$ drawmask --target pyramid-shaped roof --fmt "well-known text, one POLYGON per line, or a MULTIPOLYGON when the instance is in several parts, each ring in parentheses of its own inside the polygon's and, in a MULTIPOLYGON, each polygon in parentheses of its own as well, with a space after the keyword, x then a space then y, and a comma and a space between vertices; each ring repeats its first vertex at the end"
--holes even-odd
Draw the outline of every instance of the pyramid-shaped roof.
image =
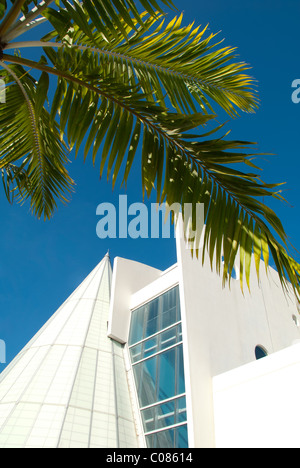
POLYGON ((109 256, 107 255, 16 357, 0 376, 0 447, 24 448, 61 447, 91 448, 132 447, 138 446, 130 396, 127 381, 122 346, 107 337, 107 326, 110 298, 110 287, 112 272, 109 256))

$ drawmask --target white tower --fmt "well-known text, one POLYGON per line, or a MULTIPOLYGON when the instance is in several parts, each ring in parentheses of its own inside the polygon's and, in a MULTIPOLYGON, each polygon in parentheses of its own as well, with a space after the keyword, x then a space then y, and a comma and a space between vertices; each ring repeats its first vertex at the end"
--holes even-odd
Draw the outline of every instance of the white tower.
POLYGON ((0 448, 74 447, 78 448, 139 447, 136 434, 121 345, 107 337, 107 323, 109 310, 111 277, 112 273, 109 257, 108 254, 17 356, 0 376, 0 448))

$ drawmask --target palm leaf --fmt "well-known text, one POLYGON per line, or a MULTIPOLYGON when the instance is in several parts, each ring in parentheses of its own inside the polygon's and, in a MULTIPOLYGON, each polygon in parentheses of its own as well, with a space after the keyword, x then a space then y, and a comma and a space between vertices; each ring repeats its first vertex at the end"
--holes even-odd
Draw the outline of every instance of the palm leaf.
MULTIPOLYGON (((220 47, 221 42, 214 42, 215 34, 205 37, 206 29, 192 26, 182 27, 182 15, 165 25, 165 20, 160 21, 157 27, 153 30, 158 21, 157 17, 146 17, 142 14, 143 21, 138 23, 135 18, 130 22, 118 15, 117 28, 108 28, 102 16, 95 16, 94 21, 90 22, 90 13, 82 7, 82 16, 72 15, 72 28, 68 32, 68 45, 99 55, 102 63, 109 63, 117 76, 121 69, 127 80, 140 85, 144 92, 153 96, 153 101, 164 102, 166 96, 176 110, 183 113, 196 112, 196 103, 205 112, 212 112, 212 103, 217 102, 229 115, 234 116, 240 110, 252 113, 259 103, 254 88, 254 80, 245 73, 250 69, 245 63, 236 62, 236 48, 220 47)), ((54 15, 56 19, 61 15, 57 30, 45 36, 44 41, 51 39, 58 41, 65 41, 59 24, 66 25, 65 12, 48 9, 44 14, 50 19, 54 15)), ((52 52, 51 57, 52 62, 59 60, 52 52)))
POLYGON ((6 93, 6 104, 1 107, 0 120, 0 167, 6 194, 9 200, 12 194, 16 196, 19 201, 24 202, 29 197, 33 213, 39 217, 50 218, 56 206, 56 199, 67 201, 66 195, 71 192, 73 182, 67 173, 65 166, 68 160, 64 149, 60 140, 57 128, 50 120, 50 116, 43 107, 42 95, 45 100, 45 75, 43 75, 36 89, 34 83, 21 67, 15 67, 8 72, 14 82, 7 86, 6 93), (22 75, 22 84, 20 87, 20 79, 22 75), (38 98, 35 93, 39 93, 38 98))

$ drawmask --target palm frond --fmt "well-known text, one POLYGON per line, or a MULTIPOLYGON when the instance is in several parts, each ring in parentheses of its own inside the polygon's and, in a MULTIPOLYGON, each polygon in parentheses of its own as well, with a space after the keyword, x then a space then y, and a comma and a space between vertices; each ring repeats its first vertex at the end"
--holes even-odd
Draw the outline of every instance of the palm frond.
MULTIPOLYGON (((65 60, 67 64, 67 53, 70 53, 69 64, 73 55, 69 48, 78 48, 92 55, 99 55, 101 62, 110 64, 110 68, 118 75, 121 69, 125 79, 139 84, 145 93, 152 95, 152 100, 164 102, 166 96, 176 110, 183 113, 196 112, 196 103, 203 112, 212 112, 214 103, 218 103, 230 116, 237 115, 239 110, 253 112, 258 106, 254 80, 246 73, 249 69, 248 65, 242 62, 236 62, 236 49, 222 46, 220 42, 215 41, 216 34, 209 34, 206 38, 207 27, 182 26, 182 15, 165 24, 165 20, 141 15, 143 19, 142 25, 134 17, 131 22, 118 15, 118 28, 109 28, 101 16, 94 16, 91 23, 89 11, 82 6, 82 18, 73 17, 63 10, 59 12, 49 9, 45 14, 50 20, 53 14, 56 21, 52 21, 57 30, 45 36, 44 40, 54 39, 61 42, 67 41, 68 49, 64 49, 65 60), (72 17, 72 22, 67 23, 65 19, 72 17), (82 23, 85 17, 85 27, 82 23)), ((61 55, 58 51, 56 59, 52 52, 51 56, 52 63, 61 60, 61 55)))
POLYGON ((46 95, 44 74, 35 90, 35 83, 23 69, 17 66, 10 69, 7 73, 13 82, 8 85, 6 91, 6 104, 1 106, 0 119, 0 168, 7 198, 11 201, 12 194, 22 203, 29 198, 33 213, 39 217, 50 218, 56 206, 56 200, 65 201, 72 190, 73 182, 67 172, 65 167, 68 161, 66 152, 59 138, 57 126, 51 122, 50 116, 43 106, 46 95), (21 76, 23 81, 20 87, 21 76))

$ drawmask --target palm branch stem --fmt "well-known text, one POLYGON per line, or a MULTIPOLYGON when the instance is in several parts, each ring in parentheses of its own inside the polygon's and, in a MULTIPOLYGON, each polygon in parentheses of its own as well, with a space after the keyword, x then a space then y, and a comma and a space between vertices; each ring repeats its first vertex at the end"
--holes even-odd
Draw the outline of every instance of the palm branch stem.
POLYGON ((48 21, 46 17, 41 17, 26 23, 20 25, 17 30, 14 29, 10 31, 6 34, 4 39, 6 44, 9 43, 10 40, 14 39, 19 36, 38 26, 43 23, 48 21))
POLYGON ((38 18, 42 13, 54 0, 46 0, 41 2, 38 7, 33 8, 24 18, 22 18, 14 24, 11 25, 7 31, 4 36, 4 42, 8 42, 14 39, 30 29, 38 25, 43 21, 48 21, 47 18, 38 18))
POLYGON ((17 0, 13 5, 4 19, 1 25, 0 26, 0 37, 3 41, 4 40, 4 36, 5 34, 15 21, 19 15, 21 11, 23 5, 25 4, 26 0, 17 0))
MULTIPOLYGON (((195 79, 195 77, 191 75, 182 73, 175 70, 174 69, 146 61, 127 55, 116 52, 110 51, 106 49, 102 48, 97 48, 89 46, 82 45, 70 44, 67 48, 72 48, 84 51, 96 52, 110 57, 119 58, 123 60, 127 60, 140 65, 144 65, 152 68, 158 70, 164 71, 169 73, 173 75, 188 79, 195 79)), ((31 41, 21 41, 7 44, 3 50, 15 49, 40 47, 51 48, 60 48, 65 47, 64 43, 55 42, 31 41)))
MULTIPOLYGON (((196 82, 204 86, 209 85, 207 81, 201 77, 189 74, 175 70, 170 67, 165 67, 152 62, 147 61, 135 58, 135 57, 108 50, 103 48, 97 48, 89 46, 73 44, 67 46, 78 50, 94 52, 99 53, 108 57, 118 58, 127 61, 129 61, 134 64, 138 64, 140 66, 144 66, 167 73, 172 76, 196 82)), ((64 43, 55 42, 31 41, 23 41, 19 42, 10 43, 4 46, 3 50, 27 48, 41 47, 50 48, 60 48, 65 47, 64 43)), ((223 88, 224 87, 215 85, 215 88, 222 92, 223 88)), ((238 96, 238 93, 235 93, 232 89, 231 93, 238 96)))

